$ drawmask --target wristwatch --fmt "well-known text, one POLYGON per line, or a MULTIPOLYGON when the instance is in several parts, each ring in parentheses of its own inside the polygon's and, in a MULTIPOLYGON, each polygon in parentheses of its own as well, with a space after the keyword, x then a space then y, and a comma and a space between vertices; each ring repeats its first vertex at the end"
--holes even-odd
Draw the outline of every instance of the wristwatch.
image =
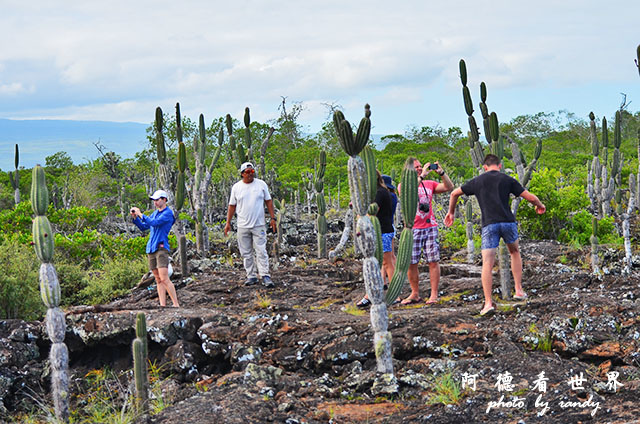
POLYGON ((440 173, 441 172, 438 173, 441 177, 445 175, 446 172, 444 170, 440 173))

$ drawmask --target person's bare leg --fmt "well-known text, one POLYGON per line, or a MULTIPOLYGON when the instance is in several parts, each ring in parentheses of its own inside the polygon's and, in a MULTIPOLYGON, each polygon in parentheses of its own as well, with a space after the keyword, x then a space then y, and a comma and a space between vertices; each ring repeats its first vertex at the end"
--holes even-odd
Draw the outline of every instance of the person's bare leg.
POLYGON ((495 262, 496 250, 495 248, 493 249, 482 249, 482 269, 481 278, 484 297, 484 306, 481 311, 481 313, 486 311, 493 307, 492 296, 492 270, 495 262))
POLYGON ((440 276, 440 267, 439 262, 430 262, 429 265, 430 280, 431 292, 430 297, 426 303, 434 303, 438 301, 438 296, 440 276))
POLYGON ((395 270, 396 258, 393 252, 392 251, 388 252, 383 252, 383 263, 382 267, 384 271, 383 278, 385 273, 390 284, 393 274, 395 270))
POLYGON ((160 306, 166 306, 166 293, 167 293, 165 285, 163 283, 158 269, 157 268, 152 270, 152 272, 155 278, 158 295, 160 306))
POLYGON ((411 289, 411 293, 408 297, 403 300, 403 302, 412 301, 410 300, 416 301, 420 299, 419 290, 419 280, 418 263, 414 264, 410 264, 408 271, 408 277, 411 289))
MULTIPOLYGON (((179 304, 175 287, 171 281, 168 274, 168 268, 158 268, 158 272, 160 277, 162 281, 162 284, 169 295, 172 301, 174 307, 179 307, 179 304)), ((165 297, 165 305, 166 303, 166 295, 165 297)))
POLYGON ((522 287, 522 260, 519 248, 519 244, 517 240, 511 244, 507 244, 511 259, 511 269, 514 280, 515 296, 524 296, 525 294, 522 287))

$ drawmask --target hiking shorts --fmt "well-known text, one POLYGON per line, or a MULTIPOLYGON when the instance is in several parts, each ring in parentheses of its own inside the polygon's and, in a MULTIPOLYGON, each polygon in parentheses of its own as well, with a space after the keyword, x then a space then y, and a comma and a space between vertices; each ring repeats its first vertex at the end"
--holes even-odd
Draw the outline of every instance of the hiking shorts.
POLYGON ((152 270, 159 268, 168 268, 169 264, 169 254, 168 250, 164 248, 160 248, 155 252, 148 254, 148 259, 149 269, 152 270))
POLYGON ((503 222, 499 223, 490 224, 482 228, 482 237, 481 248, 482 250, 489 249, 496 249, 499 245, 500 237, 504 240, 506 244, 511 244, 515 242, 519 239, 517 223, 513 222, 503 222))
POLYGON ((384 233, 381 235, 382 237, 383 253, 388 252, 392 252, 393 250, 393 246, 392 242, 395 235, 395 231, 391 233, 384 233))
POLYGON ((413 238, 414 238, 412 255, 411 264, 418 264, 422 255, 422 251, 424 251, 424 256, 427 262, 440 262, 440 255, 438 237, 438 227, 436 226, 420 229, 413 229, 413 238))

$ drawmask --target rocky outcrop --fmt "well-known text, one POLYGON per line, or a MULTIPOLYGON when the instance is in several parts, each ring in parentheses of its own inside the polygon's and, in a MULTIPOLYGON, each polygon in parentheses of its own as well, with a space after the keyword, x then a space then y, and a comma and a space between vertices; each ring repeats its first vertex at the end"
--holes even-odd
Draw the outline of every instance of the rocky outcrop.
MULTIPOLYGON (((237 269, 196 273, 192 280, 177 282, 182 308, 158 308, 155 291, 140 287, 130 297, 96 308, 68 310, 66 342, 70 349, 72 374, 78 379, 91 369, 106 366, 116 369, 131 368, 130 344, 134 336, 135 314, 141 310, 147 315, 150 358, 159 364, 176 405, 151 418, 153 422, 225 423, 300 422, 358 422, 364 417, 371 422, 478 422, 490 419, 496 422, 549 420, 560 423, 593 420, 624 422, 640 412, 636 402, 640 380, 640 278, 637 273, 625 278, 609 275, 597 281, 571 260, 558 266, 553 254, 565 256, 562 246, 551 243, 523 244, 525 263, 524 285, 530 296, 528 302, 498 302, 498 312, 492 317, 479 317, 481 290, 477 266, 446 263, 442 265, 441 304, 390 308, 389 327, 394 339, 393 354, 399 394, 392 396, 378 387, 368 314, 355 315, 352 306, 364 293, 358 263, 350 260, 336 265, 323 261, 294 266, 292 261, 272 274, 277 288, 243 287, 243 274, 237 269), (465 376, 475 376, 475 390, 465 387, 457 403, 445 407, 436 397, 445 377, 460 386, 465 376), (550 407, 541 418, 534 382, 543 374, 548 378, 549 389, 542 398, 550 407), (511 391, 499 392, 496 386, 499 375, 510 374, 511 391), (587 379, 582 390, 573 390, 567 381, 581 372, 587 379), (514 397, 522 398, 523 407, 508 407, 498 402, 503 394, 505 403, 514 397), (615 393, 607 383, 613 371, 623 385, 615 393), (562 402, 587 403, 600 405, 592 418, 593 406, 562 407, 562 402)), ((4 416, 27 406, 26 389, 46 395, 47 356, 49 347, 39 322, 1 321, 0 330, 0 411, 4 416)), ((427 290, 428 271, 421 268, 422 289, 427 290)))

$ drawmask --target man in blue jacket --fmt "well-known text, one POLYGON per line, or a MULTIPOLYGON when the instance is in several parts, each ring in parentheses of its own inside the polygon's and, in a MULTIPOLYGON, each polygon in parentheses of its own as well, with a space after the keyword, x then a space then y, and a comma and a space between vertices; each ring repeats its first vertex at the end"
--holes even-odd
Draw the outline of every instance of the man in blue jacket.
POLYGON ((149 267, 156 280, 159 300, 161 306, 166 306, 166 294, 168 293, 173 303, 173 307, 179 307, 176 291, 174 286, 170 280, 168 272, 170 247, 168 237, 168 235, 175 220, 173 211, 167 205, 167 193, 163 190, 157 190, 149 198, 153 200, 156 210, 149 216, 142 214, 139 208, 133 207, 130 212, 133 218, 133 222, 141 231, 150 230, 149 240, 146 247, 146 251, 148 258, 149 267))

